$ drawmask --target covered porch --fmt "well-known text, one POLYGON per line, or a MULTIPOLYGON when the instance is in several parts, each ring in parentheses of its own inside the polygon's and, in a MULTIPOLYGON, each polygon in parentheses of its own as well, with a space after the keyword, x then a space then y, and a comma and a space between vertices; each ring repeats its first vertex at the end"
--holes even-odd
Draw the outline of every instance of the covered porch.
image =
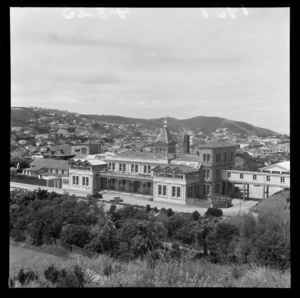
POLYGON ((148 195, 153 195, 153 184, 152 180, 148 179, 130 178, 122 178, 110 176, 111 177, 101 177, 100 179, 101 189, 103 190, 124 192, 137 194, 148 195))

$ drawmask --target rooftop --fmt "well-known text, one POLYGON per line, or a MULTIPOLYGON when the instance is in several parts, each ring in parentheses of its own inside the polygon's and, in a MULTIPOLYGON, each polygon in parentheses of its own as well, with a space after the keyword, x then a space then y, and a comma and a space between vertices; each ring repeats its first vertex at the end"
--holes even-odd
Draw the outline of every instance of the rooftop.
MULTIPOLYGON (((165 159, 165 160, 169 159, 173 159, 175 157, 171 154, 166 154, 151 152, 146 152, 130 151, 126 151, 128 152, 123 152, 118 154, 114 156, 111 157, 113 158, 117 158, 119 157, 129 159, 151 159, 155 160, 160 159, 165 159)), ((107 156, 108 158, 110 157, 108 156, 107 156)))
POLYGON ((185 173, 197 172, 198 170, 193 167, 188 166, 184 165, 166 165, 164 166, 158 166, 153 169, 154 170, 158 169, 159 168, 168 169, 166 168, 171 168, 172 170, 176 169, 180 169, 181 170, 185 173))
POLYGON ((84 162, 86 161, 90 163, 92 165, 101 165, 108 164, 105 161, 97 159, 93 159, 79 158, 73 158, 72 160, 76 161, 80 161, 84 162))
POLYGON ((214 148, 231 147, 236 147, 236 144, 235 143, 225 142, 214 142, 210 143, 204 144, 199 145, 199 148, 214 148))
POLYGON ((160 133, 155 141, 155 143, 159 143, 160 142, 168 144, 171 143, 176 143, 173 138, 167 127, 167 122, 165 119, 165 124, 160 133))
POLYGON ((61 160, 49 159, 37 158, 39 159, 35 159, 31 164, 30 162, 30 166, 39 167, 53 168, 58 169, 62 169, 66 170, 69 169, 69 162, 65 160, 61 160))

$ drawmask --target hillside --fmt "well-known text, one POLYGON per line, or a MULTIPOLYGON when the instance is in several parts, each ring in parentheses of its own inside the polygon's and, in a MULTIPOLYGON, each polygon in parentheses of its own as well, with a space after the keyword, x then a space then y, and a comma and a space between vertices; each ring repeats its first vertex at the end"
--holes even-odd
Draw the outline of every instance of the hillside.
MULTIPOLYGON (((268 129, 258 127, 245 122, 235 121, 218 117, 213 117, 200 116, 182 120, 170 117, 167 117, 168 125, 169 129, 174 132, 196 132, 200 131, 207 136, 219 128, 226 128, 233 133, 244 135, 264 135, 269 136, 277 133, 268 129)), ((93 119, 97 121, 109 123, 133 125, 140 124, 143 128, 147 128, 151 129, 155 128, 160 129, 163 125, 164 118, 146 119, 133 118, 110 115, 89 115, 79 114, 82 118, 93 119)), ((34 119, 40 116, 46 115, 51 112, 59 116, 59 114, 68 114, 74 117, 75 114, 64 111, 36 108, 11 108, 11 122, 12 126, 22 126, 28 124, 30 119, 34 119)))

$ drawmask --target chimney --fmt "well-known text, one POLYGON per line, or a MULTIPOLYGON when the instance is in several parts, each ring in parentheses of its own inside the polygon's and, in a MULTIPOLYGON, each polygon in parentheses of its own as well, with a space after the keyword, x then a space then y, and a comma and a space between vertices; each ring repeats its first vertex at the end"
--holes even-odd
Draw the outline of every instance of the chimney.
POLYGON ((190 154, 190 136, 188 135, 184 135, 183 138, 183 154, 190 154))

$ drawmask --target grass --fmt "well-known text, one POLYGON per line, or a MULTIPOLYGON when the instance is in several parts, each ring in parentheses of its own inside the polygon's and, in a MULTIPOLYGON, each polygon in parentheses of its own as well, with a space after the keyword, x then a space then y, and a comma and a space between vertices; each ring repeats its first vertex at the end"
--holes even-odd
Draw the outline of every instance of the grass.
POLYGON ((65 268, 72 268, 76 265, 80 266, 86 274, 87 283, 85 287, 257 287, 280 288, 289 288, 291 283, 290 271, 282 272, 270 268, 245 265, 227 265, 213 264, 205 260, 177 262, 156 262, 155 266, 148 266, 147 261, 137 260, 125 263, 122 263, 104 255, 102 255, 95 259, 91 259, 80 255, 74 255, 64 258, 11 245, 10 272, 11 277, 15 276, 20 268, 31 269, 39 275, 40 283, 34 282, 25 286, 28 287, 34 287, 43 286, 47 283, 44 277, 44 271, 48 266, 52 264, 58 269, 65 268), (97 281, 93 280, 92 276, 97 277, 97 281))

